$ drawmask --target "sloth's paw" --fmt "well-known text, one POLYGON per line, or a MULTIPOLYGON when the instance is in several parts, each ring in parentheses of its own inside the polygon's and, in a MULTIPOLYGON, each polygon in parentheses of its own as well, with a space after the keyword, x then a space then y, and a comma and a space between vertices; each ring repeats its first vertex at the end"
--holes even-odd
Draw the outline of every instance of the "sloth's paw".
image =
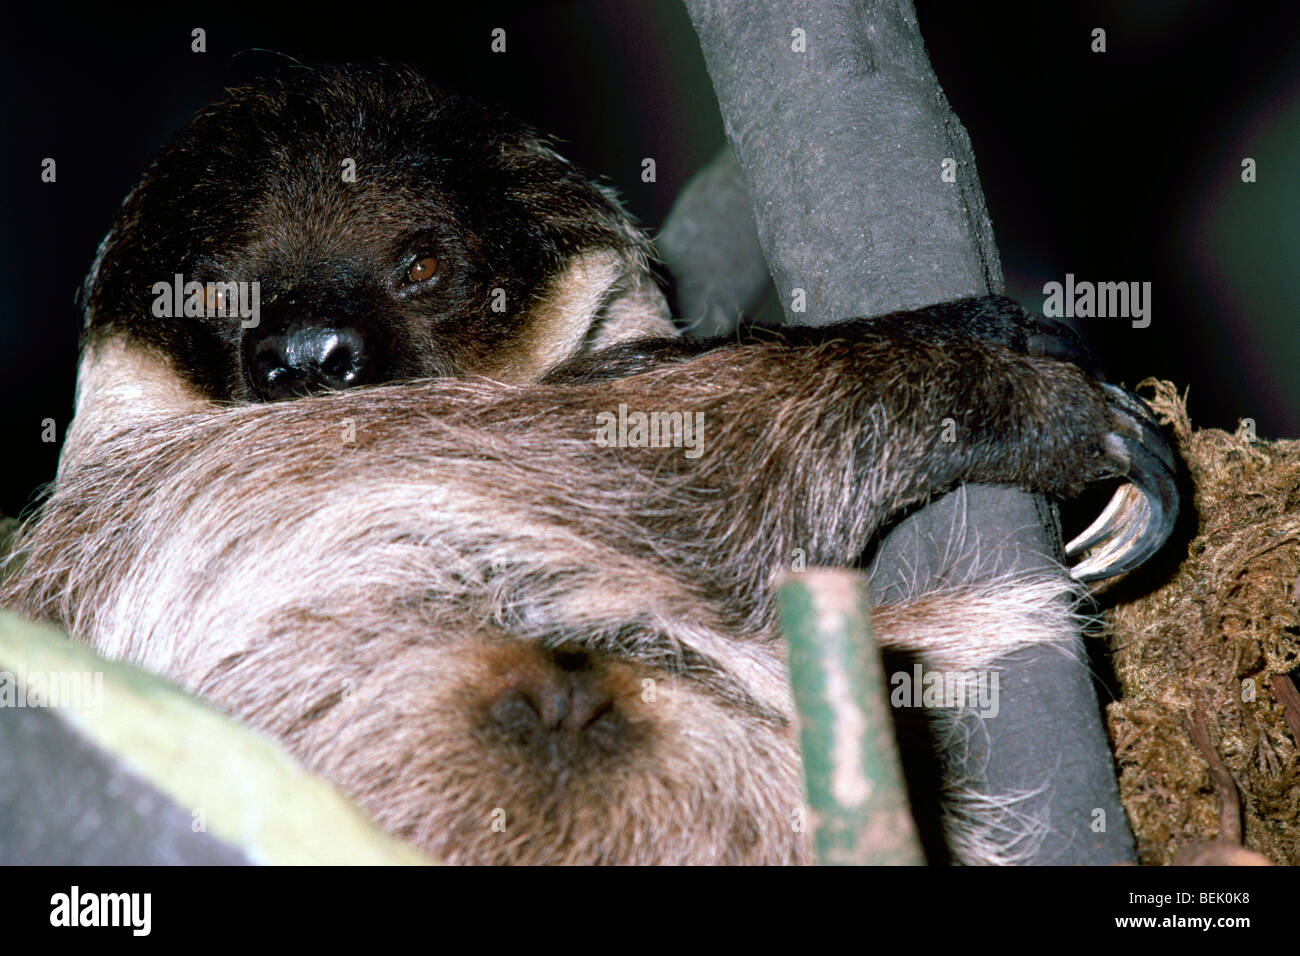
MULTIPOLYGON (((1137 568, 1158 551, 1172 533, 1178 514, 1179 500, 1175 478, 1177 467, 1175 456, 1152 413, 1139 397, 1106 381, 1100 364, 1075 330, 1049 318, 1020 310, 1008 324, 1011 347, 1027 355, 1071 363, 1102 385, 1111 427, 1102 441, 1103 451, 1114 473, 1126 479, 1091 525, 1065 546, 1068 559, 1077 560, 1070 574, 1085 583, 1113 577, 1137 568)), ((1006 304, 1004 314, 1013 310, 1006 304)))
POLYGON ((1071 576, 1083 582, 1097 581, 1135 569, 1153 555, 1170 536, 1177 518, 1179 498, 1175 481, 1176 459, 1150 410, 1142 400, 1116 385, 1103 384, 1112 428, 1104 438, 1104 451, 1115 472, 1127 480, 1118 488, 1100 517, 1066 546, 1067 558, 1081 558, 1071 569, 1071 576))

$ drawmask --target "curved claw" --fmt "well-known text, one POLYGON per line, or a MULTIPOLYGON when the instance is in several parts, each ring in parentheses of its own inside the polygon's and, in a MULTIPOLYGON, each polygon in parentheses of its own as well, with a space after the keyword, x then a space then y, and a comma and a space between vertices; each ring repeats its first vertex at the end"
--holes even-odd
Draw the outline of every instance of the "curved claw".
POLYGON ((1071 571, 1072 577, 1085 582, 1098 580, 1133 570, 1155 553, 1171 535, 1177 517, 1179 500, 1174 474, 1175 459, 1149 411, 1141 400, 1113 386, 1103 386, 1112 398, 1117 429, 1106 437, 1106 447, 1121 474, 1130 481, 1118 489, 1102 514, 1092 525, 1066 546, 1067 556, 1090 552, 1071 571))
POLYGON ((1125 508, 1133 506, 1129 494, 1133 486, 1126 484, 1118 487, 1103 512, 1088 527, 1065 546, 1065 552, 1068 557, 1085 552, 1094 547, 1110 536, 1112 526, 1119 520, 1125 508))
POLYGON ((1102 387, 1108 394, 1113 405, 1118 406, 1118 419, 1130 436, 1138 440, 1144 447, 1158 455, 1169 470, 1177 471, 1176 460, 1160 429, 1152 411, 1142 399, 1120 387, 1103 382, 1102 387))

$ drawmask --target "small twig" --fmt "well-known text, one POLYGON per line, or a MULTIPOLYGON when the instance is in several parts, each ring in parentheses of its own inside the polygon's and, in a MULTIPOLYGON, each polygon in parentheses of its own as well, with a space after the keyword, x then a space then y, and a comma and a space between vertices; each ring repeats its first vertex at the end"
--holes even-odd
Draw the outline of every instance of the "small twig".
POLYGON ((1198 709, 1193 712, 1191 721, 1186 723, 1190 737, 1208 764, 1212 782, 1220 804, 1219 823, 1219 840, 1230 841, 1240 845, 1242 838, 1240 795, 1234 780, 1211 740, 1202 712, 1198 709))

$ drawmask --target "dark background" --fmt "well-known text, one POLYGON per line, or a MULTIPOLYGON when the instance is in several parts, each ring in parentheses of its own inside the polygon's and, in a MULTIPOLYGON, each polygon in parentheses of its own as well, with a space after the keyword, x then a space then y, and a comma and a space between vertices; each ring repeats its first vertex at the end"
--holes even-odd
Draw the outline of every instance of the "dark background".
MULTIPOLYGON (((1300 17, 1294 3, 1141 2, 988 4, 920 1, 917 12, 937 73, 957 114, 970 131, 1011 294, 1032 310, 1042 308, 1042 285, 1072 272, 1082 281, 1152 281, 1153 322, 1144 330, 1118 319, 1083 321, 1083 332, 1118 381, 1158 375, 1190 388, 1190 411, 1198 425, 1233 428, 1240 417, 1253 418, 1261 437, 1300 437, 1300 80, 1300 17), (1247 155, 1258 160, 1258 183, 1242 184, 1239 163, 1247 155), (1090 30, 1107 28, 1108 53, 1090 54, 1090 30)), ((595 0, 533 3, 424 4, 389 10, 376 4, 277 11, 196 5, 183 15, 45 10, 5 15, 0 113, 5 213, 0 236, 0 370, 3 467, 0 471, 0 513, 17 514, 53 476, 58 446, 41 442, 42 419, 55 418, 60 436, 71 414, 79 317, 72 298, 119 203, 165 138, 225 87, 274 67, 280 53, 311 62, 379 57, 411 63, 444 86, 496 103, 562 138, 567 156, 616 185, 645 226, 657 228, 681 185, 724 142, 715 102, 686 13, 676 0, 595 0), (40 183, 40 162, 47 155, 57 160, 58 183, 40 183), (489 30, 506 28, 508 53, 489 52, 489 30), (649 155, 657 161, 658 182, 640 182, 640 162, 649 155), (190 53, 190 29, 207 29, 207 53, 190 53)))

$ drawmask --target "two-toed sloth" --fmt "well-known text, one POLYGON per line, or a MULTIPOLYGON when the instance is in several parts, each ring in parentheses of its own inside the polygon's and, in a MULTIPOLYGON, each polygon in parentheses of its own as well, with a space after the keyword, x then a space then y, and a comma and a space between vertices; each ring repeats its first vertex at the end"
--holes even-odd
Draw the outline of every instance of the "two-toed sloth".
MULTIPOLYGON (((965 482, 1004 483, 1066 499, 1104 477, 1122 475, 1144 492, 1145 526, 1116 519, 1091 537, 1111 571, 1149 554, 1174 506, 1166 450, 1139 404, 1062 360, 1071 343, 1001 298, 981 299, 751 341, 691 344, 677 338, 648 268, 649 245, 608 191, 593 185, 528 128, 432 89, 406 69, 301 67, 230 93, 179 131, 123 205, 85 283, 86 329, 75 411, 54 491, 30 529, 4 600, 100 650, 165 675, 281 741, 307 766, 336 782, 384 828, 450 862, 798 862, 810 859, 796 721, 774 610, 773 582, 798 552, 812 565, 852 566, 899 510, 965 482), (214 315, 253 287, 258 315, 214 315), (632 434, 654 413, 669 413, 659 443, 632 434), (621 415, 625 441, 601 431, 621 415)), ((956 587, 875 610, 878 640, 941 666, 975 667, 1019 646, 1073 633, 1064 573, 956 587)))

